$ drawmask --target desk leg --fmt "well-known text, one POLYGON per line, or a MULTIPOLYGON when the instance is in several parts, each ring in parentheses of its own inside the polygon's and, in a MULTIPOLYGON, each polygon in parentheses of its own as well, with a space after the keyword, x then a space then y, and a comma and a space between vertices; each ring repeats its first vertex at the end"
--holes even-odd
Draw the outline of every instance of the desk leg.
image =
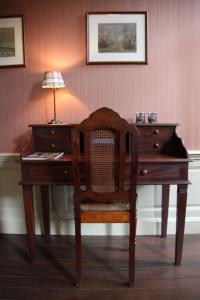
POLYGON ((28 238, 28 242, 30 258, 31 263, 34 264, 35 262, 36 252, 35 233, 34 213, 33 199, 33 195, 32 186, 23 186, 23 195, 24 205, 26 224, 28 238))
POLYGON ((177 210, 176 229, 176 237, 175 256, 175 265, 180 265, 181 263, 182 257, 183 243, 184 237, 185 217, 186 213, 187 193, 187 185, 184 185, 180 184, 179 186, 178 184, 177 195, 177 210))
POLYGON ((169 197, 170 185, 162 185, 162 222, 161 233, 161 237, 164 237, 164 239, 167 235, 167 231, 168 215, 169 199, 169 197))
POLYGON ((50 215, 49 198, 49 187, 47 186, 40 186, 41 193, 42 207, 43 216, 44 228, 45 236, 48 236, 50 233, 50 215))

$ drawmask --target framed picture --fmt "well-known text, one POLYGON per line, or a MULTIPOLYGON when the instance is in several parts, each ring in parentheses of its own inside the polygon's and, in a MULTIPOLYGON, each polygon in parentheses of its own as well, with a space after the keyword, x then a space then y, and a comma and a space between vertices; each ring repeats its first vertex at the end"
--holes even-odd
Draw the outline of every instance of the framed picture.
POLYGON ((24 41, 23 18, 23 16, 13 16, 11 17, 0 17, 0 68, 11 67, 25 67, 24 41))
POLYGON ((147 64, 147 12, 118 12, 120 13, 112 12, 89 12, 87 15, 87 64, 109 64, 114 63, 127 64, 147 64))

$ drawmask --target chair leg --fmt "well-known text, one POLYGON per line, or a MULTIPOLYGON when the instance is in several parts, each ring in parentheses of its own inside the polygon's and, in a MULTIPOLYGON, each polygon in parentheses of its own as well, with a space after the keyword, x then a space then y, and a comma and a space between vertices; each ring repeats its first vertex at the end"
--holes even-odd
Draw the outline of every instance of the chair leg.
POLYGON ((136 226, 136 219, 132 219, 130 223, 130 227, 129 244, 129 281, 128 285, 129 287, 133 287, 134 286, 135 278, 135 248, 136 226))
POLYGON ((75 284, 76 287, 80 287, 81 273, 81 239, 81 229, 80 216, 79 212, 77 215, 75 212, 75 245, 76 267, 75 284))
POLYGON ((135 255, 136 237, 137 219, 137 212, 136 208, 137 194, 135 196, 135 202, 131 210, 130 215, 130 224, 129 243, 129 281, 128 285, 129 287, 133 287, 135 283, 135 255))

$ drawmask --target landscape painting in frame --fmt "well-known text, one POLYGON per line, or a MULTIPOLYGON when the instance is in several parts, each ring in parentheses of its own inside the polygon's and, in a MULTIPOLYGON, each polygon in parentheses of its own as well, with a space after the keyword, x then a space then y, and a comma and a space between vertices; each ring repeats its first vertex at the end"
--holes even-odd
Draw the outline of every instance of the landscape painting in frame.
POLYGON ((133 12, 113 13, 109 13, 87 13, 87 64, 120 63, 124 63, 147 64, 147 12, 133 12))
POLYGON ((25 66, 24 55, 24 46, 23 25, 23 17, 21 16, 13 17, 0 17, 0 67, 16 67, 25 66))

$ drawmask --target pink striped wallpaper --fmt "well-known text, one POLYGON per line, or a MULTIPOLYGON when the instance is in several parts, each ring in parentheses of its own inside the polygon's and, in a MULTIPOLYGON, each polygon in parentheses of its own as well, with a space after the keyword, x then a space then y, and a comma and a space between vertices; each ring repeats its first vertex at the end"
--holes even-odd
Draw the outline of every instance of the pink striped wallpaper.
POLYGON ((0 69, 0 152, 19 152, 28 133, 28 124, 39 123, 47 123, 53 116, 53 92, 41 88, 41 83, 44 71, 53 70, 60 70, 68 88, 57 91, 57 110, 58 118, 67 123, 75 123, 80 121, 94 110, 102 106, 107 106, 119 112, 122 116, 131 121, 135 120, 135 111, 158 111, 158 122, 177 122, 181 125, 178 129, 178 133, 184 140, 185 145, 191 150, 200 150, 200 5, 200 0, 79 0, 13 0, 0 1, 0 15, 24 15, 26 64, 26 68, 18 68, 0 69), (148 65, 86 65, 86 14, 89 11, 148 11, 148 65))

